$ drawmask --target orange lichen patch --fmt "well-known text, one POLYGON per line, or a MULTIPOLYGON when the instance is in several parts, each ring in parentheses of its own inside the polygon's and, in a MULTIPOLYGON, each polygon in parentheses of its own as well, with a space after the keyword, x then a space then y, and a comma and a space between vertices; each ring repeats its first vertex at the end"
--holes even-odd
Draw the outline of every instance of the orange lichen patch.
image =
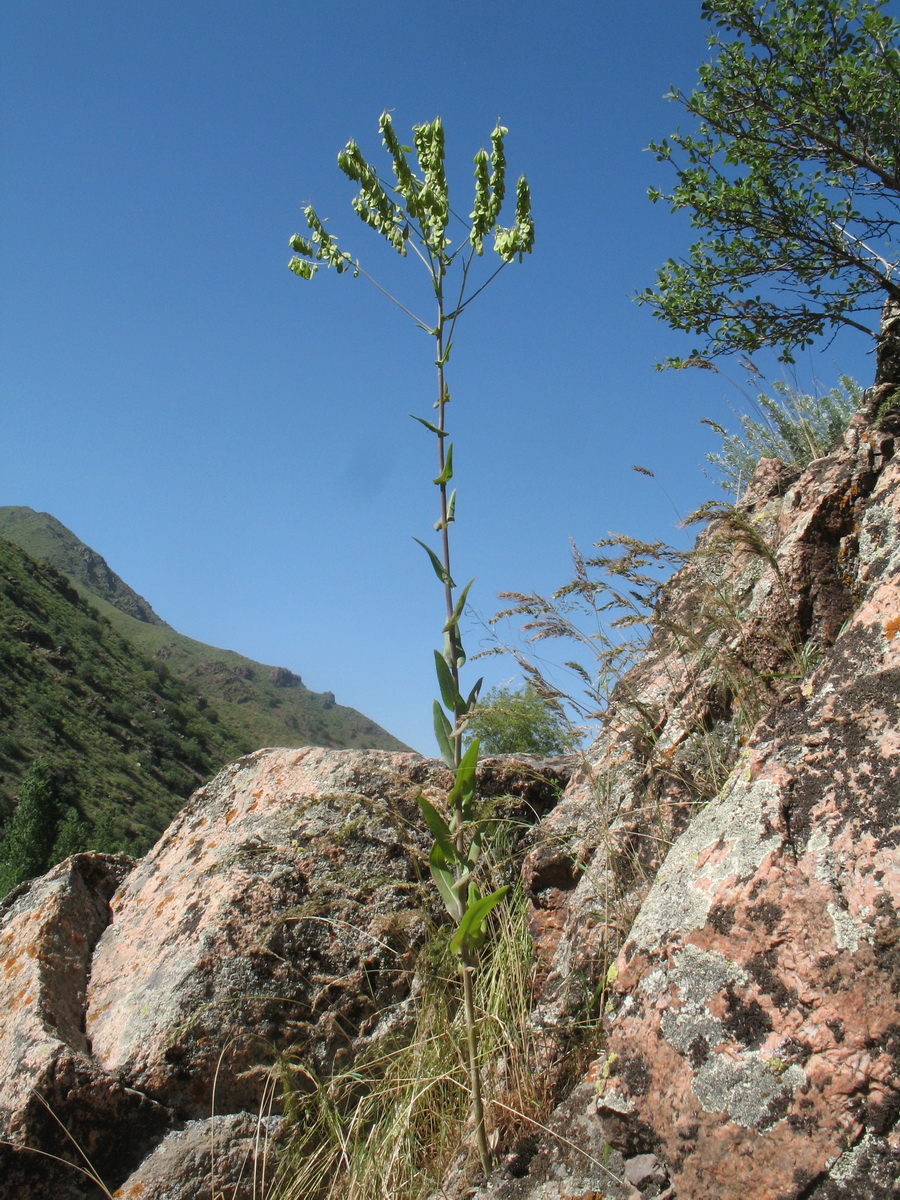
POLYGON ((233 818, 237 814, 238 810, 237 808, 231 808, 225 815, 225 820, 226 824, 230 823, 233 818))
POLYGON ((115 1200, 135 1200, 145 1194, 146 1188, 142 1182, 138 1181, 128 1187, 127 1191, 119 1189, 114 1193, 115 1200))
POLYGON ((8 1010, 13 1011, 20 1006, 23 1007, 32 1003, 35 997, 30 991, 31 983, 29 983, 19 991, 9 996, 7 1002, 8 1010))
POLYGON ((900 630, 900 617, 896 617, 885 622, 884 628, 884 632, 887 639, 889 641, 893 640, 893 638, 900 630))

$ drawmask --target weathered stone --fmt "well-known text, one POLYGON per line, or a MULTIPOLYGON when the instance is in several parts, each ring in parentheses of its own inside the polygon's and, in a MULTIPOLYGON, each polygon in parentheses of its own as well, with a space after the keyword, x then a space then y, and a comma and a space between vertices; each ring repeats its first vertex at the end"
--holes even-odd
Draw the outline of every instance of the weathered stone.
POLYGON ((125 857, 87 853, 67 859, 42 878, 15 890, 0 906, 0 1137, 9 1144, 0 1149, 0 1197, 11 1200, 39 1195, 41 1186, 81 1196, 88 1182, 73 1168, 55 1164, 46 1154, 83 1166, 77 1145, 103 1180, 115 1186, 134 1166, 142 1153, 170 1123, 170 1113, 99 1068, 92 1060, 84 1031, 83 1010, 90 955, 109 918, 108 900, 133 863, 125 857))
POLYGON ((795 690, 811 658, 832 645, 858 601, 871 546, 860 547, 860 521, 893 450, 893 439, 866 426, 863 416, 852 421, 843 448, 800 473, 773 460, 762 460, 738 511, 751 533, 717 520, 698 540, 702 553, 678 572, 664 590, 646 654, 618 685, 602 731, 556 809, 537 827, 522 873, 532 901, 532 925, 543 967, 540 1018, 550 1027, 564 1027, 587 993, 596 992, 668 850, 699 810, 718 794, 756 722, 795 690))
MULTIPOLYGON (((608 1076, 599 1105, 608 1137, 666 1157, 677 1192, 694 1200, 733 1200, 753 1194, 783 1200, 801 1196, 876 1195, 842 1190, 840 1180, 858 1173, 859 1146, 880 1147, 882 1176, 899 1183, 897 1074, 900 1063, 900 811, 900 640, 893 639, 900 622, 900 464, 891 460, 870 489, 858 535, 857 610, 815 674, 762 721, 726 791, 697 817, 671 850, 628 936, 614 985, 620 1002, 609 1040, 608 1076)), ((808 534, 793 528, 784 540, 792 549, 808 534)))
POLYGON ((280 1118, 260 1118, 245 1112, 189 1122, 183 1129, 171 1132, 114 1194, 116 1200, 203 1200, 207 1197, 226 1197, 230 1200, 258 1200, 269 1193, 277 1172, 277 1154, 282 1123, 280 1118))
MULTIPOLYGON (((446 920, 427 871, 430 842, 416 800, 423 792, 440 807, 453 778, 444 765, 410 754, 316 749, 261 751, 229 767, 197 794, 149 856, 136 866, 122 856, 78 855, 12 895, 0 907, 0 1130, 12 1147, 0 1149, 0 1200, 29 1200, 40 1195, 89 1200, 104 1194, 72 1166, 54 1166, 50 1153, 79 1162, 72 1134, 105 1185, 129 1196, 194 1197, 212 1175, 231 1194, 258 1143, 254 1112, 263 1099, 277 1105, 270 1066, 305 1063, 319 1073, 348 1062, 383 1036, 402 1036, 417 951, 435 920, 446 920)), ((521 828, 554 805, 572 770, 571 759, 537 760, 507 756, 485 761, 478 771, 481 794, 494 813, 521 828)))
POLYGON ((415 799, 423 790, 435 796, 451 779, 445 768, 411 754, 313 749, 258 752, 232 765, 199 792, 112 899, 112 920, 95 951, 88 994, 87 1031, 96 1061, 186 1118, 258 1108, 273 1057, 288 1050, 323 1071, 343 1056, 381 1011, 405 995, 416 953, 430 922, 426 845, 415 799))

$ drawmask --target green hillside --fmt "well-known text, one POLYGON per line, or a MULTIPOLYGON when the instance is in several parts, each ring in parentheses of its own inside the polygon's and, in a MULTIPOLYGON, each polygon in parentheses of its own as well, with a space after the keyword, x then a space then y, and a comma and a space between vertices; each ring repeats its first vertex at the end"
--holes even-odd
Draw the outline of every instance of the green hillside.
POLYGON ((142 851, 159 835, 193 790, 227 760, 253 747, 251 742, 220 719, 212 705, 201 706, 194 691, 160 662, 148 659, 80 596, 67 578, 48 565, 33 560, 18 546, 0 537, 0 821, 8 822, 23 778, 36 760, 48 762, 60 804, 73 804, 91 832, 91 841, 110 849, 126 845, 142 851))
POLYGON ((299 677, 282 667, 261 664, 234 652, 209 646, 177 633, 156 614, 148 603, 123 582, 100 556, 51 515, 23 507, 0 507, 0 534, 23 548, 34 558, 49 563, 68 577, 82 596, 99 611, 127 641, 189 685, 202 702, 212 707, 237 740, 250 747, 320 745, 332 747, 406 749, 402 743, 356 710, 337 704, 332 693, 315 693, 306 688, 299 677))

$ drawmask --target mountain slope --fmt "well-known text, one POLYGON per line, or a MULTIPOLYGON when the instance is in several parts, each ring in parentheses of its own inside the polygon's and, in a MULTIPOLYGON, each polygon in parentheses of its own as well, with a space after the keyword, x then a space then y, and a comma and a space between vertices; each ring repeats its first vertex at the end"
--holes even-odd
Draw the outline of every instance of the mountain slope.
POLYGON ((212 647, 179 634, 155 613, 150 605, 113 572, 102 558, 51 515, 19 506, 0 507, 0 535, 22 547, 32 557, 49 564, 68 576, 82 597, 99 610, 125 639, 195 689, 201 701, 215 708, 223 722, 252 749, 268 746, 296 747, 306 745, 362 748, 407 749, 401 742, 356 710, 336 704, 332 693, 314 693, 304 686, 300 677, 285 668, 262 664, 231 651, 212 647))
POLYGON ((90 827, 90 841, 109 849, 124 844, 141 850, 155 839, 194 788, 228 759, 251 748, 209 705, 203 711, 191 687, 171 675, 164 663, 150 660, 123 637, 79 595, 67 578, 50 566, 31 559, 20 547, 0 537, 0 822, 9 818, 25 772, 37 759, 44 759, 51 770, 58 805, 73 805, 90 827))

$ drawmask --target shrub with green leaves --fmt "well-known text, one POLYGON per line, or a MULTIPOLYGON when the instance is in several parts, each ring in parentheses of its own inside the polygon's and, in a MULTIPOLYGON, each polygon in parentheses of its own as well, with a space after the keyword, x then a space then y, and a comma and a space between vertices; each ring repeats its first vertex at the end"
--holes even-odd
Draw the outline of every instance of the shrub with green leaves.
POLYGON ((484 696, 471 716, 467 730, 467 739, 478 738, 482 752, 490 754, 526 754, 547 755, 563 753, 573 748, 577 740, 557 706, 529 686, 514 690, 506 687, 495 687, 484 696))
POLYGON ((731 433, 714 421, 705 421, 722 439, 722 451, 706 455, 719 476, 720 486, 738 498, 747 486, 760 458, 777 458, 802 469, 815 459, 824 456, 833 448, 862 402, 862 389, 852 378, 843 375, 837 386, 823 393, 807 394, 780 381, 773 384, 775 395, 758 394, 756 404, 759 420, 746 413, 739 415, 740 431, 731 433))
POLYGON ((896 113, 900 107, 900 25, 888 0, 702 0, 699 16, 708 22, 711 59, 699 68, 699 86, 688 96, 675 87, 668 97, 686 111, 689 123, 649 147, 659 161, 675 171, 674 187, 650 189, 650 198, 688 216, 699 237, 682 259, 670 258, 657 273, 656 282, 637 297, 673 328, 691 333, 701 340, 687 361, 772 347, 784 361, 819 337, 849 327, 877 337, 878 314, 885 302, 900 302, 897 235, 900 224, 896 113))
MULTIPOLYGON (((451 208, 445 165, 444 129, 440 119, 413 128, 413 147, 401 145, 387 111, 378 124, 394 178, 385 181, 352 139, 338 155, 338 166, 360 189, 352 203, 357 215, 405 259, 410 251, 427 272, 434 309, 428 317, 412 311, 379 283, 377 287, 432 339, 437 384, 433 418, 413 417, 435 440, 437 473, 432 482, 438 490, 437 549, 420 540, 443 592, 442 648, 434 653, 440 697, 433 705, 435 734, 442 757, 456 777, 442 813, 422 796, 419 805, 434 839, 430 860, 432 876, 456 928, 450 944, 459 961, 463 993, 473 1121, 479 1156, 486 1173, 491 1163, 482 1102, 473 981, 479 950, 488 933, 488 917, 507 893, 506 886, 482 896, 478 869, 488 822, 479 812, 476 787, 479 744, 476 737, 463 753, 463 735, 477 705, 481 679, 463 696, 459 674, 466 661, 460 626, 472 580, 459 590, 452 574, 450 531, 456 517, 456 489, 452 487, 455 449, 446 424, 450 393, 446 376, 457 323, 464 310, 505 267, 532 250, 534 235, 530 194, 524 175, 517 181, 513 224, 505 227, 498 224, 506 192, 505 128, 498 123, 490 136, 491 153, 481 148, 474 157, 474 203, 468 222, 451 208), (477 272, 488 236, 500 261, 485 277, 477 272)), ((359 262, 340 247, 312 206, 303 208, 308 234, 294 234, 289 241, 294 254, 288 266, 300 279, 311 280, 322 263, 338 272, 372 279, 359 262)))

